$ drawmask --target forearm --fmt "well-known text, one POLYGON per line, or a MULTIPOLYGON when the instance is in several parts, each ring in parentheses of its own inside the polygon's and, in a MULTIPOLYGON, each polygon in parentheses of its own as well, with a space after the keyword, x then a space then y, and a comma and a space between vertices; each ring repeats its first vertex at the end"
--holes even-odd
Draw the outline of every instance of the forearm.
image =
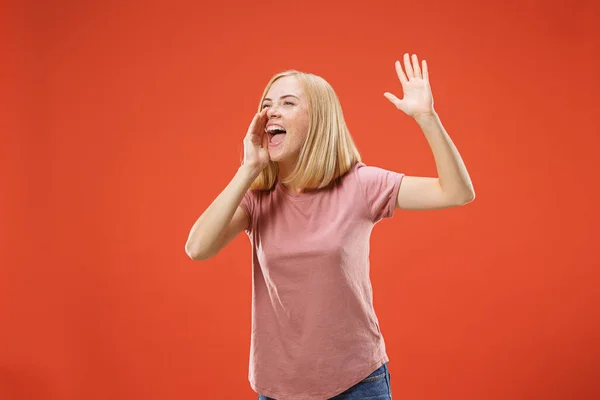
POLYGON ((438 174, 440 186, 447 195, 461 202, 466 202, 474 199, 475 195, 472 183, 464 163, 458 151, 442 124, 436 112, 415 116, 416 121, 422 130, 429 144, 433 154, 438 174))
POLYGON ((209 254, 218 243, 225 229, 231 221, 236 210, 240 204, 242 199, 257 175, 242 165, 230 182, 226 187, 203 213, 194 224, 190 232, 185 247, 186 253, 191 256, 196 256, 200 254, 209 254))

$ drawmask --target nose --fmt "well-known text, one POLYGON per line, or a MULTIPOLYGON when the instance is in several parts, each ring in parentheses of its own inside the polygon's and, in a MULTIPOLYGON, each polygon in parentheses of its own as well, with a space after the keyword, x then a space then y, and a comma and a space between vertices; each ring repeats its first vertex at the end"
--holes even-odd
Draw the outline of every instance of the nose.
POLYGON ((271 105, 268 110, 267 113, 268 118, 271 119, 271 118, 280 116, 280 114, 277 107, 275 105, 271 105))

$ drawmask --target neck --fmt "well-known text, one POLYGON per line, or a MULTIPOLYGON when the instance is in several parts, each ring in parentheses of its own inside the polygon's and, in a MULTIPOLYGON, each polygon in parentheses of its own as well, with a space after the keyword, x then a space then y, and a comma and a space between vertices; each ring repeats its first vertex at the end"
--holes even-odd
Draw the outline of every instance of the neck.
MULTIPOLYGON (((295 163, 289 162, 278 162, 278 177, 280 181, 281 181, 288 177, 291 173, 295 167, 295 163)), ((298 188, 287 184, 283 185, 288 192, 297 194, 303 192, 302 188, 298 188)))

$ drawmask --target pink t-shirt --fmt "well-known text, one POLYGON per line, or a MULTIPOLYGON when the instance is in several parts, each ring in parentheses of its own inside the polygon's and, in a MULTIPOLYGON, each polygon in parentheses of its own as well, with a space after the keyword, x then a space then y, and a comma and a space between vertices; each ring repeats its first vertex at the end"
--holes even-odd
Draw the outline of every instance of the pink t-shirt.
POLYGON ((278 181, 271 191, 247 191, 240 205, 251 221, 247 233, 251 241, 253 274, 252 285, 252 326, 248 377, 252 388, 258 393, 279 400, 322 400, 336 396, 358 383, 389 360, 374 308, 370 278, 369 241, 374 224, 393 215, 399 187, 404 175, 361 163, 356 164, 330 188, 299 194, 289 193, 278 181))

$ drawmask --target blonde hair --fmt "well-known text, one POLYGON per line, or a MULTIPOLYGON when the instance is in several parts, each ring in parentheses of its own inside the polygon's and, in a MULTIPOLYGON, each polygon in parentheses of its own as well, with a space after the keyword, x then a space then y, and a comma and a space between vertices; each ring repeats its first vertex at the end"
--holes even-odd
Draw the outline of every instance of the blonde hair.
MULTIPOLYGON (((284 184, 292 184, 296 187, 307 189, 315 189, 327 187, 338 178, 348 172, 352 166, 362 160, 344 119, 342 108, 336 93, 328 82, 322 78, 313 74, 293 70, 289 70, 274 75, 268 83, 259 102, 259 113, 262 107, 262 103, 273 83, 282 77, 293 76, 297 78, 303 89, 307 101, 309 121, 307 137, 302 147, 295 167, 288 177, 281 181, 284 184)), ((276 162, 270 161, 268 165, 253 182, 250 189, 267 190, 272 188, 277 179, 278 169, 276 162)))

